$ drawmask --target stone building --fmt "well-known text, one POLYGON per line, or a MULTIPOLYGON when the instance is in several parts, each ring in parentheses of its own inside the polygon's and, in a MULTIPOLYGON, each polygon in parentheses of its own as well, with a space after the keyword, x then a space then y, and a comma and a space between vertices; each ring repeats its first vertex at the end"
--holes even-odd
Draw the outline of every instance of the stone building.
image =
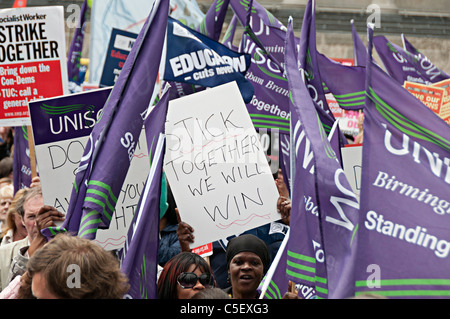
MULTIPOLYGON (((366 25, 368 18, 372 22, 379 22, 379 27, 375 28, 374 35, 385 35, 392 42, 401 45, 401 34, 404 33, 410 41, 438 67, 444 71, 450 74, 450 7, 447 0, 422 1, 418 0, 316 0, 316 15, 317 47, 319 51, 329 57, 336 58, 353 58, 353 50, 350 20, 354 20, 355 26, 362 40, 366 41, 366 25), (379 21, 373 21, 371 14, 380 9, 379 21)), ((286 26, 289 16, 294 18, 294 29, 299 36, 304 10, 308 0, 258 0, 266 8, 286 26)), ((82 5, 83 0, 27 0, 27 6, 63 5, 67 16, 71 14, 68 6, 72 4, 82 5)), ((205 13, 214 0, 197 0, 199 6, 205 13)), ((0 0, 0 8, 11 8, 14 0, 0 0)), ((67 49, 69 47, 74 29, 66 28, 67 49)), ((89 44, 85 43, 83 56, 88 57, 89 44)), ((89 15, 86 31, 87 35, 86 39, 89 40, 89 15)), ((232 14, 230 8, 226 21, 230 21, 232 14)), ((113 1, 111 0, 92 0, 96 1, 113 1)), ((375 51, 374 58, 378 59, 375 51)), ((130 4, 134 1, 129 0, 130 4)))

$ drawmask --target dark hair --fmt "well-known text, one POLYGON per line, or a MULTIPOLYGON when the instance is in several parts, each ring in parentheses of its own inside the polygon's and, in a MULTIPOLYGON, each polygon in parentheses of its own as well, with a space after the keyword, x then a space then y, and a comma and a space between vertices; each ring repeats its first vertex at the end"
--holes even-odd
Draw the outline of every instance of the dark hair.
POLYGON ((191 299, 231 299, 231 297, 223 290, 219 288, 207 288, 200 291, 194 295, 191 299))
POLYGON ((195 265, 195 269, 200 268, 201 271, 207 273, 213 273, 209 265, 203 258, 196 254, 191 252, 181 252, 170 259, 165 265, 159 277, 157 285, 157 291, 159 299, 178 299, 177 292, 177 278, 182 272, 186 272, 191 265, 195 265))
POLYGON ((269 254, 268 248, 265 242, 256 236, 251 234, 244 234, 237 237, 232 238, 229 242, 227 246, 226 255, 227 269, 229 269, 230 263, 234 256, 242 252, 251 252, 256 254, 261 260, 263 264, 264 268, 264 273, 267 272, 271 262, 269 254))
POLYGON ((0 162, 0 178, 7 177, 13 172, 13 158, 9 157, 4 157, 0 162))

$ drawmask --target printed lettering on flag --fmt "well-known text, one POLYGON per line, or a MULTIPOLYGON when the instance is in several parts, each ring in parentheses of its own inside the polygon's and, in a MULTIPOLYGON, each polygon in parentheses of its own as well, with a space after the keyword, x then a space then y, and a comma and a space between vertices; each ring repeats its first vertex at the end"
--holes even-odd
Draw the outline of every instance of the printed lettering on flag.
POLYGON ((372 48, 373 30, 369 28, 369 56, 367 64, 367 97, 365 109, 364 132, 364 142, 362 158, 361 193, 361 203, 357 266, 355 270, 355 279, 356 295, 371 293, 392 298, 447 298, 450 294, 450 277, 447 270, 449 266, 450 240, 449 234, 450 226, 447 217, 450 212, 449 186, 450 182, 450 127, 436 116, 433 112, 372 62, 372 48))

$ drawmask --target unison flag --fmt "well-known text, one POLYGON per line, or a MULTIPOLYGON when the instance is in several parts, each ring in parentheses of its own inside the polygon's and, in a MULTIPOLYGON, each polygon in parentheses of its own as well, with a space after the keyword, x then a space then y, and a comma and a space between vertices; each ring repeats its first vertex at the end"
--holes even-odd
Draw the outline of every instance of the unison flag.
POLYGON ((367 97, 365 109, 364 132, 364 143, 362 159, 360 228, 358 234, 358 259, 355 285, 357 294, 372 293, 393 298, 448 298, 450 294, 450 275, 448 271, 450 264, 450 222, 447 217, 450 212, 450 127, 427 107, 372 63, 372 31, 369 27, 369 37, 367 71, 367 97))
POLYGON ((251 99, 253 95, 253 87, 249 81, 245 78, 245 73, 250 65, 250 56, 236 52, 198 32, 185 26, 176 20, 169 17, 167 33, 167 41, 166 64, 164 75, 164 80, 168 81, 189 83, 206 87, 212 87, 233 81, 237 82, 243 99, 248 103, 251 99))
POLYGON ((352 18, 351 22, 352 30, 353 52, 354 59, 355 65, 360 66, 365 66, 367 59, 367 49, 358 34, 355 28, 354 24, 354 20, 352 18))
POLYGON ((348 110, 356 110, 364 108, 365 94, 365 68, 358 66, 347 66, 334 61, 319 53, 317 55, 318 64, 321 76, 328 92, 332 93, 341 108, 348 110))
POLYGON ((403 85, 405 81, 420 83, 428 85, 432 83, 428 79, 421 74, 414 64, 410 63, 406 57, 403 49, 397 45, 391 42, 384 36, 376 36, 373 40, 373 44, 388 74, 399 83, 403 85))
POLYGON ((411 64, 415 65, 416 69, 429 81, 433 83, 439 82, 450 78, 450 75, 437 68, 431 61, 410 43, 402 33, 402 38, 404 50, 400 52, 404 55, 404 56, 411 64))
POLYGON ((114 211, 118 196, 130 165, 138 139, 143 127, 143 120, 150 102, 158 72, 166 30, 169 8, 169 0, 159 0, 154 3, 151 11, 130 53, 111 93, 103 109, 103 114, 101 118, 92 130, 77 172, 67 214, 63 226, 67 231, 76 233, 81 237, 94 239, 98 228, 108 228, 114 211))
POLYGON ((85 0, 81 8, 79 20, 75 30, 69 50, 68 55, 68 59, 67 63, 69 82, 73 82, 78 85, 80 85, 79 72, 80 74, 80 62, 83 45, 84 36, 85 30, 85 23, 88 4, 87 5, 87 0, 85 0))
POLYGON ((328 140, 307 87, 298 68, 298 61, 295 51, 295 45, 292 26, 292 19, 288 26, 285 55, 286 74, 289 81, 292 122, 296 159, 295 164, 294 185, 292 193, 292 202, 290 236, 287 247, 288 251, 287 274, 291 280, 303 283, 315 288, 318 296, 324 298, 344 298, 352 295, 354 290, 353 270, 356 248, 356 236, 359 208, 357 199, 350 186, 334 152, 328 140))
POLYGON ((215 41, 219 41, 224 21, 225 21, 227 11, 230 0, 215 0, 210 6, 203 20, 197 29, 197 31, 205 35, 215 41))
POLYGON ((232 50, 236 51, 239 49, 233 45, 233 42, 237 25, 238 20, 236 15, 233 15, 226 32, 225 33, 222 42, 223 44, 232 50))
POLYGON ((25 188, 30 186, 32 177, 30 158, 30 152, 29 147, 27 127, 25 126, 15 126, 14 129, 14 143, 13 166, 13 174, 14 194, 20 189, 25 188))
MULTIPOLYGON (((321 108, 317 110, 321 122, 327 134, 329 134, 335 122, 335 119, 333 114, 329 108, 325 93, 329 92, 326 84, 322 79, 320 70, 318 53, 316 47, 315 9, 315 1, 309 0, 305 9, 302 25, 300 40, 299 59, 300 66, 305 72, 305 78, 307 87, 311 97, 315 103, 316 108, 321 108)), ((337 126, 338 134, 337 133, 338 138, 333 139, 331 144, 334 151, 340 160, 340 150, 346 143, 346 139, 337 126)))
POLYGON ((131 223, 124 246, 121 253, 121 270, 129 279, 130 288, 125 298, 140 299, 155 299, 157 295, 157 290, 156 288, 157 276, 159 237, 160 203, 162 180, 162 163, 164 155, 164 146, 165 142, 164 131, 169 97, 169 93, 165 92, 145 121, 146 138, 148 143, 150 163, 150 171, 136 212, 131 223))

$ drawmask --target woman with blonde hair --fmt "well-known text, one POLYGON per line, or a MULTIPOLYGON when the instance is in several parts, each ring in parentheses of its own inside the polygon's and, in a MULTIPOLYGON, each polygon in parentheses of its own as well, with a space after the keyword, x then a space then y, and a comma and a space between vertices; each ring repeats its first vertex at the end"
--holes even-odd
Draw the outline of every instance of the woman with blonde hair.
POLYGON ((28 236, 27 231, 22 222, 20 212, 23 211, 24 200, 25 198, 23 195, 26 193, 27 189, 20 189, 15 194, 7 213, 5 225, 1 234, 2 238, 0 245, 1 246, 5 245, 9 243, 23 239, 28 236))

